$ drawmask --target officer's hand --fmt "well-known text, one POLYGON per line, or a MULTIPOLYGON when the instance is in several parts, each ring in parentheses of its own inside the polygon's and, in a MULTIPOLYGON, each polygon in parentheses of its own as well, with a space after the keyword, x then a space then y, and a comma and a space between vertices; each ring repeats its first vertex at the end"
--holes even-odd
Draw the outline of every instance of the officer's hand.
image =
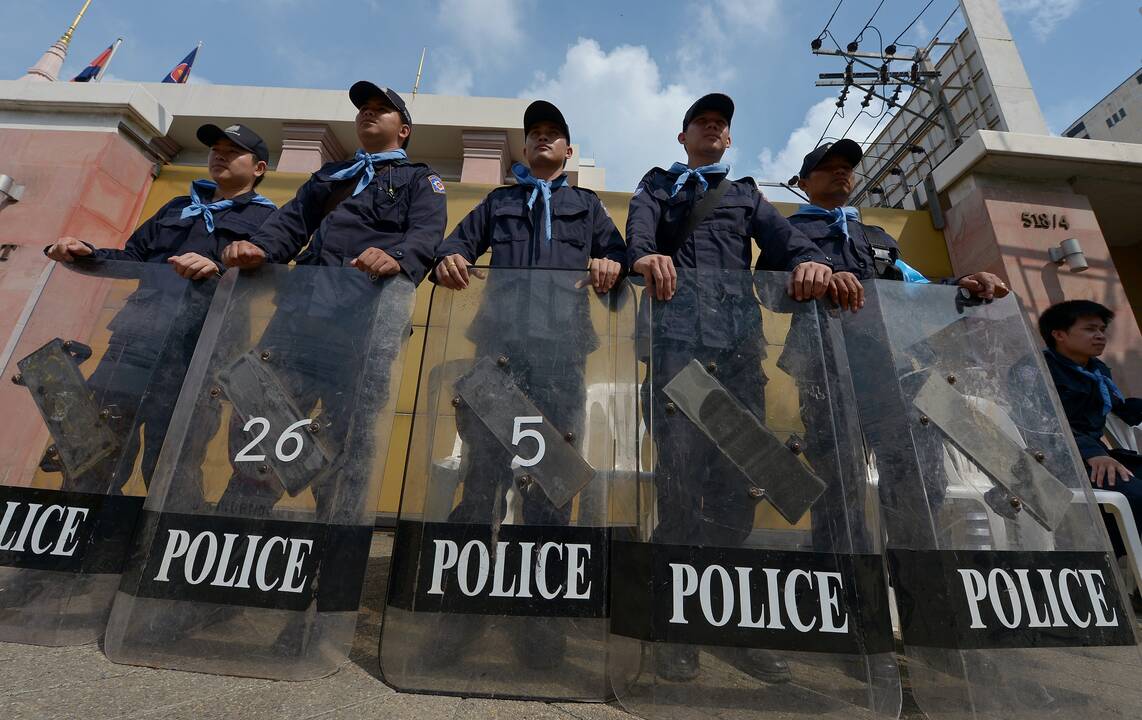
POLYGON ((49 248, 47 252, 48 257, 53 260, 63 262, 72 262, 77 257, 90 256, 93 252, 91 248, 81 241, 73 237, 61 237, 53 244, 49 248))
POLYGON ((351 262, 352 266, 364 272, 382 277, 397 275, 401 269, 399 263, 391 256, 381 249, 374 247, 369 247, 351 262))
POLYGON ((1123 482, 1129 482, 1133 477, 1127 468, 1110 456, 1099 456, 1090 458, 1086 462, 1091 468, 1091 483, 1100 488, 1104 487, 1104 483, 1110 487, 1114 487, 1118 478, 1123 482))
POLYGON ((978 272, 963 277, 958 281, 958 285, 966 289, 974 296, 989 300, 1006 297, 1010 291, 1004 282, 997 276, 988 272, 978 272))
POLYGON ((644 277, 647 289, 653 291, 655 298, 662 301, 671 299, 677 288, 677 275, 672 258, 659 254, 651 254, 642 257, 633 264, 632 270, 644 277))
POLYGON ((437 282, 442 286, 454 290, 462 290, 467 288, 469 284, 469 268, 470 262, 461 254, 457 253, 446 256, 438 263, 434 271, 437 282))
POLYGON ((221 274, 220 270, 214 261, 196 253, 186 253, 184 254, 170 257, 167 262, 173 266, 180 277, 193 280, 200 280, 221 274))
POLYGON ((864 306, 864 290, 863 286, 857 277, 849 272, 842 271, 833 273, 829 282, 829 293, 832 301, 843 310, 850 310, 855 313, 864 306))
POLYGON ((602 294, 609 292, 618 280, 622 270, 622 264, 606 258, 592 258, 589 265, 590 277, 590 283, 597 293, 602 294))
POLYGON ((239 240, 230 243, 224 248, 222 256, 223 264, 227 267, 236 267, 240 269, 254 269, 261 266, 266 260, 266 253, 261 248, 246 240, 239 240))
POLYGON ((801 263, 794 268, 787 285, 787 293, 797 301, 804 301, 821 298, 828 289, 832 275, 832 269, 821 263, 807 261, 801 263))

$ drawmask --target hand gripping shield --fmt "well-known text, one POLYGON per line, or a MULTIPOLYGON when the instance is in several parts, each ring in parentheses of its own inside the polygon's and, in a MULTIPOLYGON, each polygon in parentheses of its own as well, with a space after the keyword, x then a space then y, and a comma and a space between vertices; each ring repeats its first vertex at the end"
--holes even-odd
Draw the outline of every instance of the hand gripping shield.
POLYGON ((589 285, 587 272, 493 267, 479 273, 465 291, 434 289, 380 647, 382 671, 387 682, 402 690, 502 697, 595 700, 607 698, 608 545, 612 534, 634 525, 634 517, 616 514, 617 496, 635 494, 636 387, 631 288, 624 283, 601 297, 589 285))
POLYGON ((620 703, 642 717, 786 717, 792 712, 834 717, 896 717, 901 703, 900 678, 893 657, 886 584, 876 527, 876 500, 867 476, 837 315, 814 303, 797 303, 785 296, 785 274, 680 270, 676 295, 664 302, 642 293, 638 327, 644 349, 641 409, 647 431, 638 496, 639 537, 612 543, 611 678, 620 703))
POLYGON ((1142 699, 1136 680, 1142 670, 1131 613, 1089 484, 1036 341, 1014 296, 988 303, 974 301, 956 288, 880 281, 866 287, 866 308, 844 319, 844 331, 863 428, 875 458, 891 578, 900 618, 912 689, 919 707, 932 718, 1031 718, 1053 713, 1068 716, 1137 716, 1142 699))
MULTIPOLYGON (((4 409, 0 467, 0 640, 52 645, 92 643, 102 635, 132 534, 190 357, 217 281, 184 281, 168 266, 159 264, 82 261, 72 264, 49 264, 22 294, 32 291, 2 360, 7 381, 0 388, 0 404, 4 409)), ((17 282, 21 277, 6 275, 0 283, 17 282)))
POLYGON ((266 266, 255 273, 228 273, 214 303, 179 402, 150 497, 144 508, 131 559, 109 621, 105 651, 116 662, 279 679, 306 679, 330 674, 347 658, 352 642, 384 464, 393 423, 393 390, 409 335, 414 286, 405 276, 376 279, 349 268, 266 266))

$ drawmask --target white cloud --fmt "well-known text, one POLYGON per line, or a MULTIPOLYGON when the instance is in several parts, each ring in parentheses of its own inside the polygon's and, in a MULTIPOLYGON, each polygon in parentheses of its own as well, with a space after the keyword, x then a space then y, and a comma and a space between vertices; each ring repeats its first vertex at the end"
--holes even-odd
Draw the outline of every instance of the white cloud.
POLYGON ((523 35, 521 25, 522 4, 520 0, 441 0, 437 16, 441 27, 454 37, 455 41, 460 47, 474 55, 498 54, 508 52, 519 42, 523 35))
POLYGON ((1001 9, 1009 15, 1026 17, 1035 35, 1041 41, 1046 40, 1059 24, 1078 11, 1084 0, 1000 0, 1001 9))
MULTIPOLYGON (((809 108, 800 126, 790 133, 782 147, 776 150, 766 146, 757 157, 756 179, 777 182, 786 182, 799 171, 805 155, 817 146, 818 141, 824 132, 826 140, 840 137, 843 132, 849 138, 861 143, 875 126, 882 128, 889 120, 860 114, 860 105, 863 95, 850 95, 844 109, 846 117, 830 120, 836 108, 836 98, 824 98, 809 108)), ((799 198, 791 192, 782 189, 766 188, 765 194, 768 198, 785 201, 800 202, 799 198)), ((879 100, 874 100, 870 110, 879 111, 879 100)), ((868 140, 873 143, 876 134, 868 140)))
POLYGON ((522 0, 441 0, 437 13, 439 25, 450 39, 450 45, 430 51, 426 78, 431 92, 446 95, 467 95, 471 93, 477 73, 501 68, 517 54, 525 37, 522 28, 522 0))
POLYGON ((198 85, 212 85, 214 82, 200 73, 195 72, 192 67, 189 79, 187 80, 187 84, 198 85))
POLYGON ((740 62, 734 62, 733 52, 736 42, 744 39, 757 40, 759 35, 770 35, 777 29, 781 14, 779 0, 716 0, 711 3, 695 3, 689 5, 688 29, 675 54, 680 81, 687 85, 713 90, 726 85, 735 78, 740 62))
POLYGON ((568 50, 563 64, 554 77, 538 75, 532 85, 521 93, 521 97, 547 99, 555 103, 566 113, 574 142, 585 148, 587 154, 604 160, 608 189, 632 191, 645 172, 655 165, 666 166, 684 156, 676 140, 684 111, 699 94, 680 84, 665 84, 656 63, 643 46, 619 46, 606 53, 595 40, 581 38, 568 50))

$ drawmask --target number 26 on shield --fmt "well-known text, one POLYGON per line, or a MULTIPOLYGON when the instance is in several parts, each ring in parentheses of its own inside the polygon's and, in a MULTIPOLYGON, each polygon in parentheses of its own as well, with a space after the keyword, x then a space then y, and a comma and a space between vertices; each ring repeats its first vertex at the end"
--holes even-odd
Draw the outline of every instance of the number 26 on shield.
POLYGON ((546 448, 543 436, 535 429, 529 428, 525 429, 523 425, 541 425, 543 421, 543 416, 518 416, 514 418, 513 434, 511 444, 518 448, 521 441, 527 438, 534 439, 538 446, 534 455, 529 458, 524 458, 517 454, 512 458, 511 467, 531 467, 537 465, 544 457, 546 448))
MULTIPOLYGON (((296 432, 299 428, 310 425, 313 421, 307 418, 291 423, 279 437, 274 448, 274 452, 277 459, 282 462, 289 462, 297 458, 302 452, 304 445, 304 438, 300 433, 296 432), (292 448, 287 451, 286 444, 292 444, 292 448)), ((260 426, 260 430, 251 442, 240 450, 234 457, 235 462, 251 461, 256 462, 264 461, 267 455, 252 452, 270 432, 270 421, 263 417, 251 417, 244 425, 243 432, 249 432, 256 426, 260 426)))

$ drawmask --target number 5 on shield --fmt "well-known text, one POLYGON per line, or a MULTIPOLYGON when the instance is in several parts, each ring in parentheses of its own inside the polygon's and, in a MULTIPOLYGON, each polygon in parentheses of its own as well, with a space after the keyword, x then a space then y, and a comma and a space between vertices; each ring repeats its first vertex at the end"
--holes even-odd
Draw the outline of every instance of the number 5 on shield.
POLYGON ((523 458, 518 454, 513 457, 511 463, 511 468, 522 467, 531 467, 536 465, 543 459, 546 450, 545 441, 542 435, 536 429, 523 429, 524 425, 543 424, 543 416, 517 416, 514 420, 512 445, 518 447, 521 441, 527 438, 533 438, 538 444, 536 453, 530 458, 523 458))

